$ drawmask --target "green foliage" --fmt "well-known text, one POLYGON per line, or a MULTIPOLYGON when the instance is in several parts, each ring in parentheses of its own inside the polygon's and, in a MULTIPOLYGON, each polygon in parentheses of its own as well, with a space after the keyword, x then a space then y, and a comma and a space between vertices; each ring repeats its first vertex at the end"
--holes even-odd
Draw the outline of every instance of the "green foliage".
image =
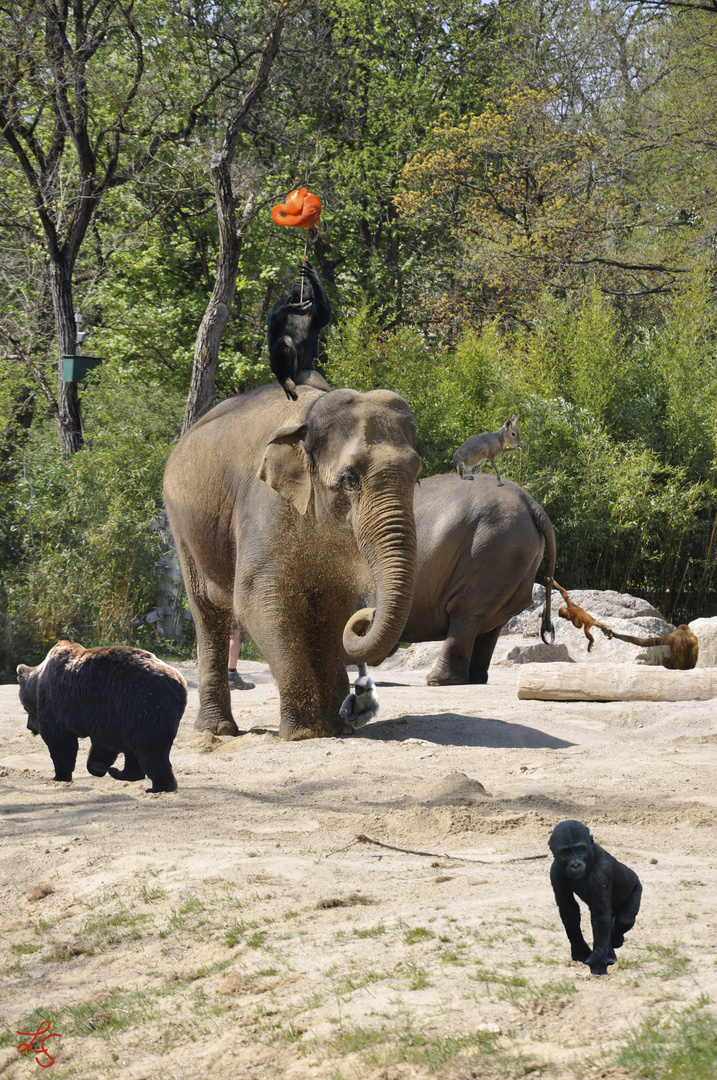
POLYGON ((506 453, 500 460, 501 473, 523 484, 546 509, 557 532, 559 579, 563 585, 627 590, 650 596, 673 620, 709 612, 717 607, 715 531, 717 516, 717 441, 716 378, 717 331, 707 278, 697 275, 673 302, 661 329, 629 335, 604 297, 593 289, 580 300, 556 300, 544 294, 533 319, 533 330, 510 333, 497 322, 489 323, 480 335, 469 331, 450 353, 429 345, 415 329, 387 329, 366 304, 329 337, 327 370, 332 383, 364 389, 385 386, 405 396, 417 418, 417 443, 425 475, 451 470, 453 450, 474 433, 496 430, 512 412, 517 413, 523 453, 506 453))
POLYGON ((153 524, 162 504, 161 488, 164 465, 182 408, 182 399, 166 391, 156 391, 151 403, 127 386, 103 376, 86 391, 86 448, 70 457, 59 454, 51 425, 36 424, 25 445, 15 449, 13 482, 0 488, 6 507, 5 530, 12 557, 0 569, 0 582, 5 612, 0 631, 0 669, 9 681, 18 661, 36 663, 59 638, 71 638, 88 645, 104 642, 127 642, 154 646, 148 627, 134 627, 132 622, 156 605, 156 567, 163 550, 162 540, 153 524))

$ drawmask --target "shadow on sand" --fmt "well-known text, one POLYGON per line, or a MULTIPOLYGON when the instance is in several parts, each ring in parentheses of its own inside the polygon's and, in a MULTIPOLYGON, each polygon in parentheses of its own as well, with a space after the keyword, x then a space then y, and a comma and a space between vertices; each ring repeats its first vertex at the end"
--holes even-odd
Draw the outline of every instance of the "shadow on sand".
POLYGON ((497 719, 470 716, 449 712, 432 715, 409 715, 386 721, 376 721, 355 732, 353 737, 401 742, 411 739, 421 739, 431 743, 448 746, 477 746, 497 748, 566 748, 576 744, 521 724, 505 722, 497 719))

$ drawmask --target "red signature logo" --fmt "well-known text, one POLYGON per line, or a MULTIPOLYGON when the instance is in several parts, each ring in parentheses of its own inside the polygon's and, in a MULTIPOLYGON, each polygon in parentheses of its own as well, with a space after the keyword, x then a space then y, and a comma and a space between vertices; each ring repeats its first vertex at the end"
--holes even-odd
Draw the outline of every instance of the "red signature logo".
POLYGON ((33 1035, 33 1033, 17 1031, 16 1033, 29 1039, 28 1043, 22 1043, 17 1046, 18 1053, 22 1053, 34 1049, 33 1045, 40 1035, 45 1034, 41 1042, 40 1053, 44 1054, 50 1060, 46 1063, 41 1062, 37 1054, 35 1060, 40 1067, 47 1068, 54 1064, 54 1059, 44 1045, 47 1038, 62 1037, 57 1033, 48 1032, 51 1026, 49 1021, 44 1021, 33 1035))

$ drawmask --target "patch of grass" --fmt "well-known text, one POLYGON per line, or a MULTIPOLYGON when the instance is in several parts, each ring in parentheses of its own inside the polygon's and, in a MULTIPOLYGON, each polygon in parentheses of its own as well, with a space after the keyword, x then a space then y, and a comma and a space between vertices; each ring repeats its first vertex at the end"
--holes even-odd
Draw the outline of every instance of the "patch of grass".
POLYGON ((259 948, 263 947, 264 941, 268 933, 264 931, 256 931, 246 941, 247 946, 251 948, 259 948))
POLYGON ((166 891, 160 884, 149 884, 144 880, 140 881, 138 890, 140 898, 146 903, 150 903, 162 899, 166 896, 166 891))
POLYGON ((126 908, 122 908, 113 913, 89 919, 85 922, 84 929, 87 934, 94 934, 99 938, 104 938, 104 944, 114 944, 127 937, 133 940, 139 940, 142 936, 139 927, 145 924, 153 922, 153 917, 148 914, 135 913, 126 908))
POLYGON ((287 1042, 298 1042, 302 1037, 303 1033, 303 1029, 297 1028, 290 1022, 287 1027, 282 1029, 282 1033, 287 1042))
POLYGON ((378 1029, 369 1029, 358 1027, 344 1029, 337 1033, 334 1043, 335 1048, 339 1054, 346 1055, 353 1053, 359 1053, 384 1041, 389 1037, 386 1031, 378 1029))
POLYGON ((650 961, 657 961, 660 965, 657 974, 663 978, 676 978, 683 974, 691 964, 690 959, 679 952, 680 942, 675 942, 670 945, 648 944, 644 948, 650 961))
POLYGON ((353 928, 353 935, 360 938, 375 938, 381 936, 385 933, 385 926, 380 923, 376 926, 371 928, 353 928))
POLYGON ((714 1080, 717 1057, 717 1017, 707 1009, 708 999, 703 997, 696 1004, 677 1016, 666 1014, 662 1017, 649 1017, 629 1038, 617 1055, 614 1063, 626 1069, 637 1080, 714 1080))
POLYGON ((240 942, 246 930, 245 923, 241 922, 234 922, 226 931, 224 937, 224 943, 227 948, 233 948, 240 942))
POLYGON ((405 970, 408 978, 410 990, 419 990, 428 987, 432 985, 429 980, 427 971, 421 967, 414 961, 408 961, 405 966, 405 970))
POLYGON ((334 993, 337 997, 342 997, 375 982, 382 980, 383 976, 376 972, 372 971, 368 971, 358 976, 352 976, 346 975, 336 980, 333 987, 334 993))
POLYGON ((421 927, 416 927, 405 932, 404 937, 404 942, 409 945, 423 941, 430 940, 435 938, 435 933, 427 928, 421 927))
POLYGON ((444 949, 438 955, 441 962, 458 966, 464 966, 468 959, 466 952, 467 946, 465 943, 457 943, 454 949, 444 949))
POLYGON ((41 949, 43 945, 18 943, 11 945, 11 951, 17 955, 23 955, 35 953, 41 949))
POLYGON ((358 1027, 342 1029, 336 1036, 333 1044, 337 1052, 344 1056, 353 1053, 359 1053, 367 1065, 383 1065, 400 1062, 424 1067, 433 1072, 467 1050, 478 1051, 480 1056, 496 1053, 496 1034, 480 1032, 457 1037, 431 1037, 408 1026, 400 1029, 371 1029, 358 1027))
POLYGON ((501 972, 494 968, 488 968, 479 962, 476 966, 476 974, 467 976, 471 979, 488 984, 496 984, 515 989, 521 989, 527 986, 527 981, 524 976, 513 974, 508 975, 501 972))
POLYGON ((195 896, 185 899, 177 909, 173 909, 169 922, 170 929, 181 932, 188 932, 196 934, 201 929, 207 926, 209 920, 206 914, 206 905, 203 900, 195 896))
POLYGON ((50 1020, 50 1030, 66 1037, 77 1037, 98 1036, 108 1038, 115 1033, 139 1026, 154 1016, 154 1009, 149 995, 139 991, 127 991, 116 989, 98 1000, 69 1006, 60 1009, 38 1008, 28 1015, 17 1026, 18 1030, 35 1032, 44 1021, 50 1020))

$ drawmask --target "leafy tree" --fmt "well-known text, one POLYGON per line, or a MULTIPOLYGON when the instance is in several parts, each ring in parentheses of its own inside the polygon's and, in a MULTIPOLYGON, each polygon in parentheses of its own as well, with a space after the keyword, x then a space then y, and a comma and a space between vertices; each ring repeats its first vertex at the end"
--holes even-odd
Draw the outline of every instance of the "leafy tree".
POLYGON ((397 207, 414 221, 432 214, 436 223, 452 229, 457 240, 462 242, 456 257, 456 279, 473 297, 479 315, 507 314, 519 320, 546 286, 558 294, 597 279, 610 294, 632 291, 636 280, 650 275, 661 279, 651 287, 659 292, 674 284, 676 272, 661 263, 635 262, 626 249, 637 229, 636 210, 618 179, 625 165, 607 138, 571 125, 556 115, 557 97, 546 92, 513 88, 499 97, 489 96, 481 113, 455 122, 446 116, 431 127, 431 149, 419 151, 402 171, 403 189, 396 199, 397 207))
MULTIPOLYGON (((0 11, 0 29, 4 58, 0 73, 0 132, 9 153, 14 157, 42 237, 60 357, 75 354, 76 338, 73 281, 80 252, 103 200, 112 189, 135 181, 159 160, 167 147, 185 142, 207 121, 223 87, 233 90, 251 68, 263 19, 261 7, 249 0, 239 15, 225 5, 208 5, 202 0, 179 9, 168 20, 153 0, 103 0, 88 6, 68 4, 68 0, 25 0, 0 11)), ((77 383, 64 383, 60 376, 58 396, 60 438, 67 451, 76 452, 83 440, 77 383)))

